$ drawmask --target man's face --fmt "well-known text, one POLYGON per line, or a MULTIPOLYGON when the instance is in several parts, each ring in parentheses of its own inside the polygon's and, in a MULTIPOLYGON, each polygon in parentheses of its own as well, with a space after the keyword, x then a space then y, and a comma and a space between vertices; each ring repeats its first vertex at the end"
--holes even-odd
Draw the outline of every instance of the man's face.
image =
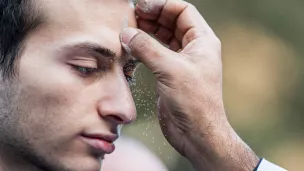
POLYGON ((9 98, 2 100, 9 102, 6 112, 3 112, 1 127, 1 140, 10 145, 13 151, 18 152, 29 161, 44 167, 52 167, 59 170, 92 171, 100 169, 100 160, 104 154, 112 150, 112 147, 93 138, 111 139, 118 135, 120 125, 129 123, 135 119, 136 113, 134 104, 125 75, 130 73, 126 70, 126 65, 133 67, 132 59, 125 54, 120 44, 119 35, 128 20, 129 26, 136 26, 134 11, 127 0, 39 0, 38 5, 43 14, 45 23, 31 34, 25 42, 25 47, 19 62, 19 74, 13 84, 6 87, 4 91, 9 98))

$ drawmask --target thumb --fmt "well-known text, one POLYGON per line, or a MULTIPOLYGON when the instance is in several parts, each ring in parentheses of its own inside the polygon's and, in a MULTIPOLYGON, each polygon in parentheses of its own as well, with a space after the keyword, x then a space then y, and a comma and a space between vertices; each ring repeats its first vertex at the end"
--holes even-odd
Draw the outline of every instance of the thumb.
POLYGON ((124 48, 128 53, 136 58, 142 62, 149 68, 153 71, 155 71, 156 70, 167 62, 164 61, 168 60, 173 52, 165 47, 149 35, 146 33, 137 29, 128 27, 129 28, 124 29, 120 35, 121 43, 124 48))

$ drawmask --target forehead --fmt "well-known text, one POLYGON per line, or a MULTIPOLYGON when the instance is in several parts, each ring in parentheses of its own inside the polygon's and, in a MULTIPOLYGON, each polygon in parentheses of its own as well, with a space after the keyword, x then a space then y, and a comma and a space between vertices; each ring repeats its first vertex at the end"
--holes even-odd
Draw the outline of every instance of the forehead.
POLYGON ((105 47, 112 49, 116 52, 120 50, 116 48, 115 45, 120 44, 119 39, 119 34, 126 25, 136 27, 136 22, 133 4, 131 0, 39 0, 38 2, 40 11, 41 9, 45 19, 44 28, 41 33, 43 38, 50 42, 51 41, 59 40, 63 43, 76 43, 68 41, 77 41, 81 40, 108 46, 105 47))
POLYGON ((65 23, 66 24, 76 24, 77 21, 85 23, 92 22, 97 23, 98 21, 105 22, 109 24, 115 24, 114 20, 115 21, 119 22, 119 18, 124 16, 126 17, 130 15, 132 11, 131 2, 130 0, 41 0, 41 5, 44 12, 49 20, 49 21, 65 23))

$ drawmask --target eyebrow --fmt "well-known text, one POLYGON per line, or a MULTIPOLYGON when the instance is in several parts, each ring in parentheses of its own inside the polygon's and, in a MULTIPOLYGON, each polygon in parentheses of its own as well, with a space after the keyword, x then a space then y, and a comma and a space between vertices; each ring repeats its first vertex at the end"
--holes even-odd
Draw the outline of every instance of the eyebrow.
POLYGON ((95 53, 101 56, 106 57, 114 61, 118 61, 122 62, 124 61, 128 63, 132 63, 135 66, 142 62, 139 61, 139 60, 127 54, 122 56, 122 58, 121 59, 117 59, 117 55, 116 52, 108 48, 100 46, 99 44, 88 42, 85 42, 76 44, 68 45, 67 45, 62 48, 64 50, 79 51, 83 51, 89 53, 95 53))
POLYGON ((108 48, 103 47, 97 44, 86 42, 82 43, 78 43, 78 44, 64 46, 63 49, 67 49, 75 51, 79 50, 82 51, 90 53, 96 53, 100 55, 108 58, 112 60, 116 60, 117 56, 115 52, 115 51, 112 50, 108 48))

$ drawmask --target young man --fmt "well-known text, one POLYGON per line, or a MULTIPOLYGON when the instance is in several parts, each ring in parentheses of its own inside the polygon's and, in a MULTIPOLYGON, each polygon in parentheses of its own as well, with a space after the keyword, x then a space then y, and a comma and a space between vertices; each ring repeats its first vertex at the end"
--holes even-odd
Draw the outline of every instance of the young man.
POLYGON ((160 122, 164 135, 175 149, 190 160, 197 170, 252 170, 259 164, 259 159, 236 134, 227 120, 222 99, 221 48, 220 42, 194 6, 180 0, 141 0, 135 10, 138 17, 137 22, 134 9, 128 0, 1 0, 0 4, 0 34, 1 74, 0 157, 0 171, 99 171, 100 161, 104 155, 113 152, 114 148, 113 142, 118 138, 121 125, 130 123, 136 118, 136 112, 128 84, 139 59, 156 74, 159 97, 158 101, 160 122), (160 40, 169 46, 170 50, 162 46, 144 32, 153 33, 160 40), (132 28, 124 29, 127 23, 132 28), (144 31, 138 31, 136 27, 144 31))

